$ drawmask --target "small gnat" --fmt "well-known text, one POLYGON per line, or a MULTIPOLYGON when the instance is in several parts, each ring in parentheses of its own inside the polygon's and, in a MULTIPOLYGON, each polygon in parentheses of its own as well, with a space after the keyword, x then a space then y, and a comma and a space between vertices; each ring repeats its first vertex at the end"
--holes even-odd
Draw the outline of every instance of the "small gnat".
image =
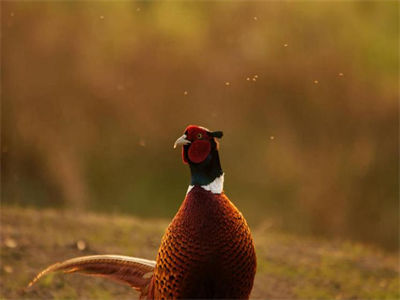
POLYGON ((270 136, 269 138, 270 140, 274 140, 276 138, 274 136, 270 136))
POLYGON ((338 76, 342 77, 343 75, 344 77, 344 73, 340 72, 339 74, 338 72, 338 76))
POLYGON ((140 145, 138 146, 145 147, 146 145, 146 141, 142 138, 141 138, 138 143, 140 145))
POLYGON ((100 20, 104 20, 105 17, 102 15, 98 18, 102 19, 100 20))
POLYGON ((230 82, 226 81, 228 82, 225 82, 226 87, 227 86, 230 86, 230 82))
POLYGON ((253 82, 257 81, 258 77, 258 75, 253 75, 251 78, 249 77, 246 78, 247 81, 253 81, 253 82))
POLYGON ((285 47, 288 47, 288 44, 286 43, 282 45, 285 47))
POLYGON ((313 82, 314 84, 318 84, 320 82, 318 80, 314 80, 313 82))
POLYGON ((259 20, 258 19, 258 17, 254 16, 253 19, 255 21, 259 20))
POLYGON ((183 93, 185 96, 188 95, 188 91, 184 91, 183 93))

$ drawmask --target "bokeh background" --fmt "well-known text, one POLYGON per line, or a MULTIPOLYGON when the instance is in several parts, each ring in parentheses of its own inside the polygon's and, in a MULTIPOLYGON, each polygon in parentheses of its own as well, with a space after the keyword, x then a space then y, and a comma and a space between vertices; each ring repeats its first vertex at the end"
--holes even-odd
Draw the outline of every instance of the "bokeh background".
POLYGON ((268 220, 284 230, 306 235, 316 235, 365 242, 391 251, 398 250, 398 159, 398 68, 399 4, 395 1, 334 1, 284 2, 266 1, 178 2, 29 1, 1 2, 2 72, 1 196, 3 206, 51 207, 87 211, 109 212, 153 218, 172 218, 183 198, 189 181, 188 167, 182 164, 180 151, 173 150, 172 145, 189 123, 225 131, 221 144, 221 157, 226 180, 225 189, 228 195, 242 211, 252 226, 268 220))

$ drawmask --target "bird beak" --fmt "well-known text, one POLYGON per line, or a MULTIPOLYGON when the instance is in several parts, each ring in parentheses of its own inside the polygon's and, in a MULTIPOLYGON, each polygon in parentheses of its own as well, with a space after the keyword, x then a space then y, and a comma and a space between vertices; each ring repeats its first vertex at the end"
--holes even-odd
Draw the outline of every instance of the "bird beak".
POLYGON ((178 146, 190 144, 191 142, 185 138, 187 137, 185 133, 184 135, 183 135, 176 140, 174 144, 174 149, 178 146))

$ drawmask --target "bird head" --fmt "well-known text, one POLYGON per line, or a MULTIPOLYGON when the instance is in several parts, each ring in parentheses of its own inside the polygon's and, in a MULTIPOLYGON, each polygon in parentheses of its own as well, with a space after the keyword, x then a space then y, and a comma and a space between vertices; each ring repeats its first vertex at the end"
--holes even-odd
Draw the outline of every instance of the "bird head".
POLYGON ((182 156, 184 163, 195 164, 199 164, 204 162, 209 156, 212 151, 218 150, 218 143, 216 138, 222 138, 224 132, 220 131, 211 131, 206 128, 199 126, 193 125, 189 125, 185 130, 183 135, 177 139, 174 145, 174 149, 178 146, 182 146, 182 156))

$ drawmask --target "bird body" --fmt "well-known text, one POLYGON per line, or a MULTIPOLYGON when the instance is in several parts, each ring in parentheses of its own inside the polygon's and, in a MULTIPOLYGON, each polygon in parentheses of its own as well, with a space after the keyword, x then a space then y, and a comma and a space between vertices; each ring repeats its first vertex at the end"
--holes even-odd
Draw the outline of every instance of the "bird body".
POLYGON ((256 258, 253 241, 249 228, 243 216, 223 192, 223 174, 219 159, 217 138, 222 138, 222 132, 212 132, 202 127, 192 125, 187 127, 183 136, 178 139, 174 146, 181 145, 183 162, 189 164, 191 172, 191 184, 184 200, 175 216, 163 236, 156 260, 152 261, 129 257, 110 255, 101 255, 76 258, 52 265, 37 275, 29 287, 45 274, 55 271, 73 272, 106 277, 128 284, 140 292, 140 297, 144 299, 162 299, 215 298, 248 299, 252 288, 256 269, 256 258))
POLYGON ((248 298, 252 287, 255 271, 255 255, 253 243, 249 229, 245 220, 241 214, 224 193, 215 194, 198 186, 194 186, 187 195, 178 212, 163 237, 156 261, 156 266, 153 279, 154 293, 148 296, 158 299, 167 298, 202 298, 206 299, 213 298, 226 298, 237 299, 248 298))

